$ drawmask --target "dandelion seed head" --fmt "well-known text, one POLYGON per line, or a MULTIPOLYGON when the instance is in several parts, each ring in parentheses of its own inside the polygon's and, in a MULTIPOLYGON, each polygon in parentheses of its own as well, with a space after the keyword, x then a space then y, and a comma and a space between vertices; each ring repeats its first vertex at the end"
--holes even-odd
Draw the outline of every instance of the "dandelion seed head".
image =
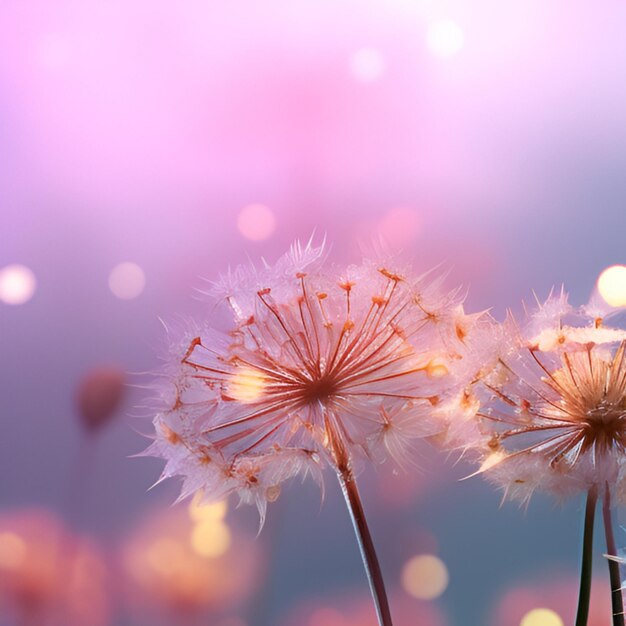
POLYGON ((445 293, 440 278, 429 274, 415 278, 407 267, 368 261, 339 270, 326 265, 324 247, 297 243, 273 265, 234 270, 216 284, 213 293, 231 313, 232 323, 224 333, 197 325, 170 349, 155 425, 155 440, 147 453, 166 459, 163 477, 182 476, 182 498, 202 489, 206 499, 218 499, 235 492, 244 503, 257 505, 263 521, 268 503, 278 498, 281 484, 292 477, 310 475, 321 484, 321 469, 326 465, 352 464, 357 458, 392 458, 399 462, 409 462, 415 440, 444 430, 443 420, 434 410, 473 369, 463 366, 472 332, 482 321, 482 315, 465 315, 459 292, 445 293))
POLYGON ((626 330, 605 327, 603 320, 589 315, 585 308, 575 309, 568 304, 566 294, 561 293, 540 304, 520 324, 510 319, 503 333, 509 340, 497 345, 495 366, 482 372, 475 390, 480 396, 480 406, 476 407, 477 429, 481 434, 481 473, 504 489, 506 496, 526 502, 537 488, 564 496, 607 483, 614 486, 620 481, 626 456, 626 330))

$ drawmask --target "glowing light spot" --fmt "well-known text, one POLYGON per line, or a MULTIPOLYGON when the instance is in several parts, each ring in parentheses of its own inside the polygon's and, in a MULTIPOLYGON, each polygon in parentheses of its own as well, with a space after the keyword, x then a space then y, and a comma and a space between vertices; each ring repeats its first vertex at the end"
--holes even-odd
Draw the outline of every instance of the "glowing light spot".
POLYGON ((539 351, 550 351, 555 349, 562 341, 564 335, 560 330, 550 329, 544 329, 540 334, 533 338, 532 343, 536 346, 539 351))
POLYGON ((441 378, 449 374, 449 371, 444 360, 440 358, 437 358, 430 360, 426 367, 426 372, 429 377, 434 378, 441 378))
POLYGON ((555 612, 549 609, 541 608, 536 608, 527 613, 522 619, 519 626, 564 626, 564 623, 560 616, 555 612))
POLYGON ((228 395, 239 402, 246 403, 251 403, 257 401, 263 394, 265 383, 265 379, 257 370, 247 367, 242 367, 232 377, 228 385, 228 395))
POLYGON ((18 567, 25 561, 26 555, 26 545, 23 539, 17 534, 10 532, 5 532, 0 534, 0 569, 14 569, 18 567))
POLYGON ((621 307, 626 306, 626 266, 622 265, 614 265, 604 270, 600 275, 597 282, 598 291, 604 300, 612 307, 621 307))
POLYGON ((36 287, 36 280, 34 274, 28 267, 18 264, 15 264, 4 267, 0 272, 0 300, 7 304, 16 305, 24 304, 33 297, 36 287))
POLYGON ((478 472, 480 473, 485 472, 494 467, 504 460, 508 456, 503 452, 499 451, 491 454, 483 461, 478 472))
POLYGON ((385 61, 381 53, 377 49, 371 48, 362 48, 353 53, 350 59, 350 71, 354 78, 360 82, 366 83, 376 81, 384 74, 386 67, 385 61))
POLYGON ((450 20, 445 19, 431 23, 427 32, 427 44, 428 48, 433 55, 442 58, 448 58, 453 56, 461 50, 464 44, 464 34, 460 26, 456 23, 450 20))
POLYGON ((431 555, 419 555, 410 559, 405 565, 402 571, 402 586, 408 594, 416 598, 430 600, 438 597, 444 592, 448 585, 449 579, 448 571, 442 560, 435 556, 431 555))
POLYGON ((145 285, 145 275, 143 269, 137 264, 130 262, 124 262, 115 266, 112 270, 109 276, 109 286, 113 294, 120 299, 132 299, 137 297, 143 292, 145 285))
POLYGON ((275 230, 276 222, 274 214, 269 208, 261 204, 252 204, 244 208, 239 214, 237 221, 237 227, 241 234, 246 238, 253 241, 259 241, 264 240, 271 236, 275 230))
POLYGON ((193 549, 198 555, 208 558, 214 558, 222 555, 229 549, 231 542, 231 534, 230 530, 226 524, 220 521, 210 520, 205 520, 195 525, 191 535, 191 545, 193 549))
POLYGON ((196 522, 209 521, 219 521, 223 520, 227 512, 228 506, 226 500, 210 503, 202 503, 202 493, 197 491, 189 505, 189 513, 192 520, 196 522))

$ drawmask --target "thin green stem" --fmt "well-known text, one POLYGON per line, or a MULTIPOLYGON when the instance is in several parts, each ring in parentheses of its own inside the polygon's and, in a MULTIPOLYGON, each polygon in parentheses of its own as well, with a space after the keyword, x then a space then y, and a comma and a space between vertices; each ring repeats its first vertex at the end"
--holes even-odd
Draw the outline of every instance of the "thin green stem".
MULTIPOLYGON (((624 613, 621 578, 619 567, 619 563, 610 558, 607 559, 610 577, 613 618, 613 626, 624 626, 624 613)), ((608 483, 606 483, 603 501, 603 516, 607 550, 609 556, 616 557, 617 554, 612 522, 610 489, 608 483)))
POLYGON ((587 626, 589 610, 592 573, 593 541, 593 534, 595 515, 597 500, 597 489, 593 486, 589 491, 587 495, 583 535, 583 546, 581 566, 579 598, 575 626, 587 626))

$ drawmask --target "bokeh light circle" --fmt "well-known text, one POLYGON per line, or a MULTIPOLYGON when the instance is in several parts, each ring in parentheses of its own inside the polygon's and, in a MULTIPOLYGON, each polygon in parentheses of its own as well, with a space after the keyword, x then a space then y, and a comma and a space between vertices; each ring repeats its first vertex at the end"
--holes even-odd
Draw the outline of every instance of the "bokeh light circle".
POLYGON ((380 51, 374 48, 361 48, 353 53, 350 59, 350 70, 352 75, 357 81, 365 83, 377 81, 384 74, 386 67, 385 61, 380 51))
POLYGON ((448 58, 453 56, 459 52, 463 47, 464 43, 464 34, 462 29, 456 22, 446 19, 442 19, 430 24, 427 33, 427 45, 430 52, 435 56, 442 58, 448 58))
POLYGON ((261 241, 266 239, 272 235, 275 229, 276 223, 275 216, 272 210, 266 206, 261 204, 252 204, 243 208, 238 216, 237 225, 239 232, 247 239, 254 241, 261 241))
POLYGON ((231 533, 229 528, 223 521, 207 520, 196 523, 191 534, 191 544, 193 549, 198 555, 208 558, 216 558, 226 553, 231 545, 231 533))
POLYGON ((564 623, 560 616, 555 612, 549 609, 543 608, 537 608, 528 612, 522 619, 519 626, 564 626, 564 623))
POLYGON ((209 520, 214 521, 220 521, 225 518, 228 508, 227 500, 223 500, 209 503, 203 503, 202 498, 202 492, 198 491, 191 500, 188 509, 190 517, 193 522, 200 522, 209 520))
POLYGON ((436 556, 424 554, 413 557, 403 567, 401 580, 404 590, 410 595, 419 599, 430 600, 438 597, 446 590, 449 580, 449 576, 447 568, 443 561, 436 556))
POLYGON ((626 266, 622 265, 615 265, 605 269, 600 275, 597 282, 598 291, 604 300, 612 307, 619 307, 626 306, 626 266))
POLYGON ((145 274, 142 268, 134 262, 122 262, 115 266, 112 270, 109 276, 109 286, 113 294, 120 299, 133 299, 140 295, 143 291, 146 283, 145 274))
POLYGON ((0 271, 0 301, 12 305, 17 305, 24 304, 32 298, 36 289, 36 279, 34 273, 28 267, 17 264, 13 264, 5 267, 0 271))

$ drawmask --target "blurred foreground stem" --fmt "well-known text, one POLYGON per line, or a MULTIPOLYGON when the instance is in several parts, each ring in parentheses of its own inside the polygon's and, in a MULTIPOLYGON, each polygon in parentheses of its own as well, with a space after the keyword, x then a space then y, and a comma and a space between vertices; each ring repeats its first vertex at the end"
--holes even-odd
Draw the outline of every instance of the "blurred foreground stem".
MULTIPOLYGON (((624 626, 624 611, 621 585, 621 578, 619 568, 619 563, 611 558, 607 560, 609 569, 611 589, 613 620, 613 626, 624 626)), ((610 490, 608 483, 606 483, 603 501, 603 517, 608 557, 617 557, 612 521, 611 510, 610 490)))
POLYGON ((593 543, 593 532, 596 506, 597 502, 597 489, 592 486, 587 495, 583 536, 583 548, 580 579, 580 586, 578 607, 575 626, 586 626, 588 619, 590 598, 592 571, 593 543))
POLYGON ((337 474, 348 509, 350 513, 370 588, 380 626, 393 626, 389 605, 381 569, 367 522, 348 453, 345 448, 342 438, 337 433, 336 426, 327 419, 326 426, 330 446, 335 460, 337 474))

